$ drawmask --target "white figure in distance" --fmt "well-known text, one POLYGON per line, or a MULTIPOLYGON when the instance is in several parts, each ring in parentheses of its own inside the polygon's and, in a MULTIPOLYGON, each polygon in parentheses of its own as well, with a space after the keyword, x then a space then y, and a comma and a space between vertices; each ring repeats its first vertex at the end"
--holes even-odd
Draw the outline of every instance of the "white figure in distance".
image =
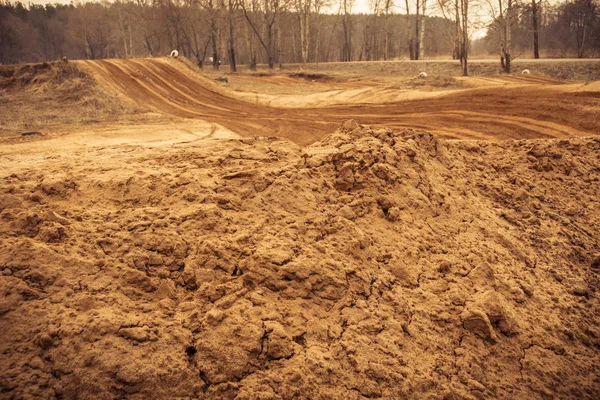
POLYGON ((178 58, 179 54, 178 50, 174 50, 170 53, 170 57, 174 58, 178 58))
POLYGON ((419 73, 418 77, 421 78, 427 78, 428 74, 426 72, 422 72, 420 73, 419 73))
POLYGON ((531 73, 529 69, 524 69, 521 73, 521 74, 526 75, 532 74, 531 73))

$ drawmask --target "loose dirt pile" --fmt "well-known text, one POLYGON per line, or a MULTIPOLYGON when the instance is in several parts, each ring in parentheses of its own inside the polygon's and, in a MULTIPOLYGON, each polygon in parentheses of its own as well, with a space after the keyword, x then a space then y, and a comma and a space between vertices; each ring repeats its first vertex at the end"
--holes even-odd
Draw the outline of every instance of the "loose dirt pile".
POLYGON ((18 135, 22 130, 43 130, 56 129, 65 124, 87 124, 115 118, 120 115, 137 113, 142 109, 125 97, 112 93, 101 86, 93 75, 75 63, 53 62, 45 63, 0 66, 0 106, 3 110, 0 114, 0 136, 18 135))
POLYGON ((552 141, 448 142, 422 131, 373 129, 349 121, 339 131, 304 149, 281 138, 207 141, 154 149, 137 147, 95 149, 82 156, 57 157, 21 173, 1 172, 0 194, 0 397, 9 398, 111 399, 116 398, 315 399, 408 398, 422 399, 545 398, 595 399, 600 396, 600 305, 598 298, 600 263, 600 140, 595 138, 552 141))
POLYGON ((107 108, 114 112, 119 110, 115 108, 123 105, 101 88, 93 76, 88 72, 74 63, 54 62, 49 63, 45 62, 38 64, 31 64, 0 66, 0 89, 9 92, 26 92, 31 95, 35 94, 47 96, 60 103, 77 102, 83 106, 90 105, 102 108, 107 108))

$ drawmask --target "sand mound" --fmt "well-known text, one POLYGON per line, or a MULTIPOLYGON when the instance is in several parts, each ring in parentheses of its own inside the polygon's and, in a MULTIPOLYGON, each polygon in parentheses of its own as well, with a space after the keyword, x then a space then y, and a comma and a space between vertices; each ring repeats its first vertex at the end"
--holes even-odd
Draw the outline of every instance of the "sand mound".
POLYGON ((82 70, 72 63, 56 62, 47 63, 47 62, 35 64, 21 64, 4 66, 0 66, 0 75, 3 79, 0 80, 0 89, 15 91, 27 90, 27 91, 47 94, 52 92, 67 96, 66 99, 61 96, 57 100, 62 101, 72 99, 76 96, 81 95, 83 91, 89 91, 90 87, 94 85, 93 78, 82 70))
POLYGON ((268 138, 202 142, 180 147, 153 149, 131 147, 117 159, 104 151, 92 160, 55 159, 50 170, 0 176, 0 214, 0 394, 6 398, 50 397, 90 399, 137 398, 301 399, 422 398, 472 399, 489 398, 597 398, 600 393, 600 312, 598 296, 600 217, 600 139, 496 142, 447 142, 422 131, 373 129, 349 121, 339 131, 304 149, 284 140, 268 138))
POLYGON ((0 66, 0 102, 3 108, 4 123, 0 128, 0 136, 18 134, 24 130, 39 130, 44 131, 61 123, 65 125, 80 123, 86 124, 104 119, 114 119, 116 115, 138 113, 142 108, 123 96, 102 87, 91 73, 76 62, 46 62, 42 63, 0 66))

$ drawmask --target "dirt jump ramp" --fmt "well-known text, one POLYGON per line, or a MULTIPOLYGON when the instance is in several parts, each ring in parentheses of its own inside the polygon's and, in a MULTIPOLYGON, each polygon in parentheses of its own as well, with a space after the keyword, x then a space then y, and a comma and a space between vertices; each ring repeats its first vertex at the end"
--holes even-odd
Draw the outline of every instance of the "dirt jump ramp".
POLYGON ((591 135, 600 131, 600 120, 588 103, 597 105, 593 96, 572 96, 577 102, 564 101, 566 94, 538 90, 534 88, 514 90, 502 89, 473 90, 433 99, 415 100, 398 103, 374 105, 333 106, 317 108, 276 108, 240 100, 213 82, 192 71, 178 60, 155 59, 82 61, 81 63, 91 70, 101 83, 156 111, 185 118, 197 118, 220 124, 243 136, 278 136, 302 145, 310 144, 332 131, 345 119, 352 118, 362 123, 401 129, 407 127, 421 128, 448 138, 461 139, 499 139, 560 138, 591 135))

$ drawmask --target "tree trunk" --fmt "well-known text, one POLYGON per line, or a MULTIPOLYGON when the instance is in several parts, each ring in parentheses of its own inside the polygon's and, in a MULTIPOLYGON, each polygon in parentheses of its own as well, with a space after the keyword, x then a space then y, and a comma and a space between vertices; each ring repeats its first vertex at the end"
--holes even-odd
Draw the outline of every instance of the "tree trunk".
POLYGON ((211 33, 212 55, 212 63, 214 71, 219 69, 218 56, 217 38, 216 33, 216 23, 213 18, 213 20, 211 23, 211 33))
POLYGON ((279 26, 277 26, 277 53, 276 51, 277 56, 277 60, 279 69, 283 69, 282 50, 282 35, 281 30, 279 26))
POLYGON ((532 17, 533 37, 533 41, 534 59, 540 59, 539 52, 539 38, 538 15, 538 0, 532 0, 532 17))
POLYGON ((343 0, 344 14, 342 22, 343 28, 344 39, 342 51, 342 61, 352 61, 352 30, 350 14, 351 10, 348 10, 348 0, 343 0))
POLYGON ((256 57, 254 46, 254 42, 253 37, 254 33, 252 32, 251 27, 248 21, 246 21, 246 23, 247 33, 246 31, 247 36, 248 56, 249 54, 248 62, 250 70, 256 70, 256 66, 257 62, 256 57))
POLYGON ((461 57, 461 50, 462 52, 461 43, 461 39, 462 41, 461 34, 462 36, 461 29, 461 3, 459 0, 455 0, 454 4, 455 8, 455 20, 456 24, 455 29, 455 40, 453 52, 453 59, 459 59, 461 63, 461 69, 463 61, 461 57))
POLYGON ((420 7, 421 5, 419 0, 417 0, 416 5, 415 21, 414 44, 414 48, 413 52, 414 56, 414 60, 418 60, 419 59, 421 43, 420 42, 420 32, 421 18, 420 7))
POLYGON ((505 72, 510 75, 511 71, 511 62, 512 32, 513 10, 512 4, 512 0, 508 0, 508 6, 506 20, 506 31, 505 38, 506 36, 505 53, 505 72))
POLYGON ((272 33, 273 28, 272 25, 267 25, 267 45, 266 52, 268 63, 268 68, 273 70, 274 66, 273 43, 273 31, 272 33))
POLYGON ((150 38, 146 36, 144 39, 145 39, 145 45, 148 52, 148 54, 151 58, 153 55, 153 50, 152 43, 150 38))
POLYGON ((412 60, 414 59, 414 44, 412 38, 413 31, 412 28, 412 21, 410 13, 409 3, 408 0, 405 0, 406 12, 407 37, 408 50, 409 54, 409 59, 412 60))
POLYGON ((581 36, 581 40, 578 40, 577 49, 577 57, 582 59, 585 52, 585 40, 587 37, 587 26, 584 26, 582 32, 581 36))
POLYGON ((130 50, 128 49, 127 32, 126 33, 127 28, 122 12, 122 8, 120 5, 116 7, 118 10, 119 26, 121 30, 121 34, 123 43, 124 54, 124 58, 129 58, 130 56, 130 50))
POLYGON ((461 51, 460 49, 461 57, 461 61, 463 76, 468 76, 468 57, 469 45, 468 22, 469 0, 460 0, 461 4, 462 24, 462 30, 461 51))
POLYGON ((232 36, 231 35, 228 39, 228 55, 230 67, 230 71, 235 73, 237 70, 236 59, 235 55, 234 40, 232 36))
POLYGON ((503 7, 502 0, 499 0, 500 10, 500 20, 502 24, 501 50, 500 52, 501 56, 500 60, 501 64, 502 72, 509 74, 511 73, 511 63, 512 29, 513 13, 512 0, 507 0, 507 6, 503 14, 503 7))
POLYGON ((310 17, 312 5, 310 0, 296 0, 296 11, 299 22, 300 30, 300 41, 302 64, 302 68, 306 70, 308 61, 308 57, 310 42, 310 17))
POLYGON ((320 14, 318 9, 317 9, 315 15, 317 19, 316 27, 316 31, 315 35, 316 35, 315 41, 314 60, 317 66, 318 67, 320 60, 320 36, 321 32, 320 25, 320 14))
POLYGON ((425 21, 426 7, 427 1, 425 0, 421 0, 422 4, 422 10, 420 18, 421 18, 419 34, 419 59, 423 60, 424 58, 424 47, 425 40, 424 42, 425 34, 425 21))
POLYGON ((391 9, 393 5, 391 0, 386 0, 385 4, 384 23, 384 40, 383 59, 387 61, 390 57, 389 51, 390 45, 390 37, 389 20, 391 9))
POLYGON ((235 53, 234 30, 233 20, 234 6, 233 0, 229 0, 228 17, 229 26, 228 47, 228 52, 230 68, 230 72, 237 72, 236 60, 235 53))

